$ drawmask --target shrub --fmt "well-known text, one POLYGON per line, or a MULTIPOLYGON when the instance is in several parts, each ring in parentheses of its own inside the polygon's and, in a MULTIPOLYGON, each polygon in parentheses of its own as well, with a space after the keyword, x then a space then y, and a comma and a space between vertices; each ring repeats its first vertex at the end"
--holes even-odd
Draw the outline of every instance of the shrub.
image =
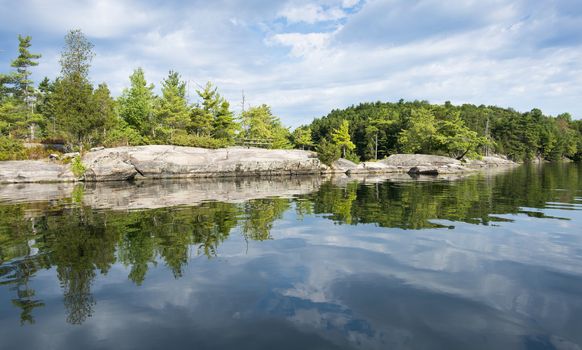
POLYGON ((84 165, 81 160, 81 156, 77 156, 72 160, 71 165, 71 169, 74 175, 78 178, 82 177, 85 173, 86 169, 84 165))
POLYGON ((0 136, 0 161, 7 160, 19 160, 26 159, 27 157, 26 149, 25 148, 20 140, 10 138, 4 136, 0 136))
POLYGON ((141 145, 145 144, 143 137, 134 129, 128 126, 121 127, 111 130, 103 141, 103 146, 108 147, 130 146, 141 145))
POLYGON ((341 149, 335 144, 329 141, 325 138, 323 138, 317 147, 317 151, 319 160, 323 163, 329 166, 335 161, 339 159, 341 155, 341 149))
POLYGON ((195 147, 207 148, 214 149, 226 147, 231 145, 231 143, 224 139, 217 139, 207 136, 199 136, 188 134, 182 133, 172 135, 171 142, 173 145, 195 147))

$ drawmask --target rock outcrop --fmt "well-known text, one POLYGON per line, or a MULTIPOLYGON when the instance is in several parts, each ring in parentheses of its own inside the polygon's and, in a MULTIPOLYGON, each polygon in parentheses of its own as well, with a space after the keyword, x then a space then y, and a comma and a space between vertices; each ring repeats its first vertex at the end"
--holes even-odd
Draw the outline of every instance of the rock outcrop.
POLYGON ((332 163, 331 168, 331 172, 334 173, 345 173, 351 170, 358 168, 358 164, 355 163, 349 160, 342 158, 339 159, 332 163))
POLYGON ((76 181, 77 179, 71 171, 70 166, 54 162, 42 161, 2 161, 0 164, 0 183, 19 183, 42 182, 67 182, 76 181))
POLYGON ((474 167, 496 167, 517 165, 517 163, 502 157, 498 156, 485 156, 478 160, 471 160, 467 161, 467 166, 474 167))
POLYGON ((420 154, 394 154, 384 159, 379 161, 379 162, 387 165, 405 168, 409 168, 419 166, 434 166, 438 167, 448 165, 456 165, 461 166, 462 162, 456 159, 443 156, 420 154))
POLYGON ((357 167, 348 171, 348 174, 382 174, 389 173, 402 172, 402 170, 397 167, 385 164, 381 162, 375 162, 369 161, 371 162, 364 162, 360 163, 357 167))
POLYGON ((101 181, 124 180, 139 177, 158 179, 168 178, 227 177, 295 175, 319 174, 326 169, 321 163, 314 152, 295 150, 268 150, 256 148, 247 148, 237 147, 213 150, 198 148, 171 146, 153 145, 152 146, 126 147, 100 150, 86 154, 83 158, 83 162, 86 167, 85 180, 90 181, 101 181))
MULTIPOLYGON (((363 162, 359 164, 343 159, 338 160, 329 168, 321 163, 314 152, 298 150, 272 150, 236 147, 212 150, 199 148, 158 145, 111 148, 110 149, 96 148, 84 155, 82 161, 86 171, 82 180, 90 182, 111 181, 120 181, 140 178, 151 179, 283 176, 330 173, 349 174, 387 174, 391 173, 430 174, 452 174, 471 171, 477 168, 498 167, 516 164, 508 160, 497 157, 485 157, 479 161, 467 161, 466 166, 458 160, 449 157, 417 154, 397 154, 377 162, 363 162)), ((0 183, 53 182, 77 181, 69 165, 53 161, 0 161, 0 183)))

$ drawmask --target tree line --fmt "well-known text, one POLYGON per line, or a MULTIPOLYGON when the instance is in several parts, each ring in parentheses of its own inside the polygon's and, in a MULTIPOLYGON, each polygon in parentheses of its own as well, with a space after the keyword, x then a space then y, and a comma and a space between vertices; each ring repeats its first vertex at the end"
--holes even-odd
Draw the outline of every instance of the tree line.
POLYGON ((334 110, 324 117, 316 119, 309 125, 303 128, 311 130, 313 142, 319 146, 320 152, 330 159, 338 158, 341 152, 347 158, 357 160, 379 159, 395 153, 418 153, 439 154, 459 158, 498 154, 505 155, 516 161, 525 161, 537 159, 552 161, 568 158, 579 162, 582 157, 582 120, 573 120, 570 114, 566 113, 554 117, 543 114, 541 110, 535 109, 525 113, 521 113, 513 109, 493 106, 466 104, 456 106, 448 102, 441 105, 420 101, 406 102, 402 100, 396 103, 386 102, 364 103, 341 110, 334 110))
POLYGON ((154 85, 147 81, 143 68, 136 68, 130 76, 128 86, 118 98, 113 98, 106 83, 94 86, 90 79, 91 62, 94 57, 93 45, 80 30, 72 30, 66 36, 60 60, 61 72, 56 79, 45 78, 36 87, 30 77, 41 56, 30 51, 31 36, 19 36, 19 53, 11 64, 12 71, 0 75, 0 160, 31 158, 31 152, 23 147, 23 142, 68 145, 68 149, 81 150, 96 146, 112 147, 130 145, 167 144, 213 148, 225 147, 239 144, 269 148, 294 148, 316 150, 321 160, 329 164, 341 157, 356 161, 382 158, 395 153, 419 153, 440 154, 458 158, 479 156, 497 153, 518 161, 540 159, 553 160, 567 159, 582 160, 582 121, 574 120, 567 112, 556 117, 545 115, 538 108, 525 113, 508 108, 467 104, 456 106, 448 102, 441 105, 424 101, 364 103, 341 110, 333 110, 329 114, 291 132, 267 105, 243 108, 241 113, 234 114, 229 103, 210 81, 196 90, 198 101, 190 103, 187 92, 187 83, 177 71, 170 71, 160 84, 160 94, 156 94, 154 85))
POLYGON ((72 30, 65 37, 65 43, 60 59, 61 73, 54 81, 46 77, 36 87, 30 79, 31 69, 37 65, 41 55, 30 52, 31 36, 19 36, 19 56, 10 64, 14 71, 0 75, 0 160, 27 158, 21 142, 38 142, 68 145, 70 149, 80 150, 99 145, 110 147, 126 145, 168 144, 214 148, 230 146, 242 140, 267 148, 292 148, 291 133, 271 111, 270 106, 262 105, 248 108, 238 115, 233 112, 229 102, 219 94, 217 87, 210 82, 196 90, 198 101, 192 104, 188 100, 185 81, 178 72, 171 70, 161 83, 159 96, 154 91, 154 85, 146 80, 143 68, 136 68, 129 78, 129 85, 117 99, 113 98, 106 83, 98 84, 95 88, 90 79, 91 63, 94 57, 93 45, 80 30, 72 30))

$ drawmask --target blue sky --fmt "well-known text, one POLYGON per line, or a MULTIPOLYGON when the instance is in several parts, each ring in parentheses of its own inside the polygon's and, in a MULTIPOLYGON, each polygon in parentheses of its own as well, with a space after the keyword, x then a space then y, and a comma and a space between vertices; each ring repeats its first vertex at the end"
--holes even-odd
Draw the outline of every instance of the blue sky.
POLYGON ((107 82, 115 96, 128 84, 128 77, 134 68, 144 67, 147 79, 157 86, 170 69, 177 70, 189 82, 191 99, 195 100, 195 88, 209 80, 215 83, 236 109, 240 109, 241 91, 244 89, 248 105, 269 104, 288 126, 296 126, 328 113, 331 109, 344 107, 366 101, 390 101, 420 99, 441 103, 447 100, 457 103, 494 104, 524 111, 537 107, 552 115, 568 111, 577 118, 582 117, 582 0, 331 0, 313 1, 217 0, 213 1, 55 0, 0 0, 0 71, 7 72, 10 60, 16 56, 18 34, 32 35, 34 52, 43 53, 41 64, 34 69, 34 79, 39 80, 46 76, 53 78, 59 74, 58 59, 67 30, 81 28, 94 44, 96 55, 90 76, 94 83, 107 82))

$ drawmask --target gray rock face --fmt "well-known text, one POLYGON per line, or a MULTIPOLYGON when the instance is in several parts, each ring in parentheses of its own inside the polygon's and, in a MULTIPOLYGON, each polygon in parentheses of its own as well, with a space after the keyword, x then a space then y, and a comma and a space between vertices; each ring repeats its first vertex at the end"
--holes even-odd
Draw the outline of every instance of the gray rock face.
POLYGON ((138 172, 133 164, 131 164, 129 152, 126 149, 114 148, 113 149, 103 150, 96 152, 91 152, 85 155, 82 161, 86 168, 85 177, 85 181, 119 181, 132 179, 138 172))
POLYGON ((295 150, 270 150, 254 148, 241 148, 237 147, 213 150, 198 148, 171 146, 153 145, 152 146, 126 147, 99 150, 85 155, 83 162, 87 169, 86 180, 95 181, 125 180, 137 176, 148 178, 175 178, 220 177, 265 176, 319 174, 325 169, 314 152, 295 150))
POLYGON ((341 159, 336 160, 331 166, 332 171, 335 172, 344 173, 350 170, 355 169, 359 166, 355 163, 349 160, 343 158, 339 158, 341 159))
POLYGON ((65 165, 54 162, 42 161, 2 161, 0 164, 0 183, 18 183, 41 182, 64 182, 75 181, 77 180, 71 171, 68 165, 65 165))
POLYGON ((359 164, 357 168, 348 171, 349 174, 374 174, 391 173, 403 171, 395 166, 385 164, 381 162, 373 162, 363 162, 359 164))
POLYGON ((419 154, 394 154, 385 159, 378 161, 384 164, 399 167, 405 167, 428 166, 459 165, 462 165, 460 161, 456 159, 442 156, 419 154))

